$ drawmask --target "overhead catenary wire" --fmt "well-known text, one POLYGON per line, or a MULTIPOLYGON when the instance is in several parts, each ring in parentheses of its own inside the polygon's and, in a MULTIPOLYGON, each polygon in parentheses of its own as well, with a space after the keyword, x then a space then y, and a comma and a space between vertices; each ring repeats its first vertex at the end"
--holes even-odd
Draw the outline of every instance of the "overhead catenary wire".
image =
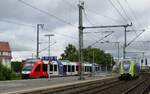
MULTIPOLYGON (((84 14, 85 18, 90 25, 94 26, 94 25, 90 20, 88 17, 87 12, 84 8, 84 14)), ((96 32, 92 31, 90 31, 92 34, 93 35, 96 37, 94 38, 98 37, 100 37, 96 35, 98 34, 94 34, 96 33, 99 33, 106 32, 108 31, 100 31, 100 30, 96 32)), ((109 31, 108 32, 112 31, 109 27, 109 31)), ((87 34, 87 32, 84 32, 84 34, 87 34)), ((98 40, 95 40, 95 42, 96 41, 98 40)), ((90 39, 91 39, 91 38, 90 37, 90 39)), ((97 38, 98 39, 100 38, 97 38)))
POLYGON ((72 26, 77 28, 78 27, 74 25, 69 22, 65 21, 65 20, 60 18, 55 15, 41 9, 36 7, 37 6, 33 6, 33 5, 26 2, 22 0, 17 0, 20 2, 27 6, 28 6, 40 12, 45 14, 58 20, 59 21, 72 26))
POLYGON ((123 16, 116 6, 115 6, 111 0, 108 0, 109 2, 117 12, 122 18, 123 20, 124 21, 128 23, 127 19, 123 16))
MULTIPOLYGON (((88 18, 86 13, 84 9, 84 13, 83 11, 85 17, 87 21, 90 25, 94 25, 88 18)), ((93 33, 92 35, 96 36, 94 38, 94 39, 93 38, 93 37, 89 39, 91 39, 96 40, 95 41, 99 38, 96 38, 99 36, 97 36, 93 33)), ((84 33, 84 32, 83 31, 83 33, 84 33)))
POLYGON ((67 3, 67 4, 75 9, 77 9, 77 7, 69 2, 70 1, 65 0, 61 0, 63 1, 67 3))
POLYGON ((135 20, 139 25, 139 26, 143 26, 142 25, 137 19, 136 13, 135 12, 131 7, 127 0, 125 0, 127 5, 133 16, 135 20))
POLYGON ((106 35, 102 38, 98 40, 87 47, 92 47, 94 45, 98 43, 102 40, 104 40, 104 38, 106 38, 115 32, 111 32, 111 33, 106 35))
POLYGON ((0 19, 1 22, 4 22, 12 24, 24 26, 29 27, 35 28, 36 26, 26 24, 17 22, 4 19, 0 19))
MULTIPOLYGON (((125 0, 127 5, 133 16, 135 20, 139 25, 139 26, 143 26, 141 24, 137 19, 137 17, 134 11, 129 4, 127 0, 125 0)), ((138 36, 137 32, 134 31, 136 35, 137 36, 138 36)), ((143 48, 143 42, 140 46, 143 48)))
MULTIPOLYGON (((128 19, 128 20, 132 22, 130 18, 127 14, 125 10, 119 1, 117 0, 117 2, 120 6, 124 13, 128 19)), ((124 17, 118 9, 116 6, 115 8, 115 6, 111 0, 109 0, 109 1, 116 10, 120 15, 121 16, 124 18, 124 17)), ((135 32, 137 38, 138 35, 136 31, 135 31, 133 27, 131 27, 134 32, 135 32)), ((126 21, 127 23, 127 20, 126 21)))
POLYGON ((92 9, 86 8, 85 10, 89 12, 98 16, 100 16, 110 20, 114 22, 120 22, 118 20, 109 16, 108 16, 101 14, 100 14, 96 12, 91 10, 92 9))
POLYGON ((116 0, 119 5, 123 11, 129 21, 132 22, 130 18, 127 14, 125 10, 119 0, 116 0))

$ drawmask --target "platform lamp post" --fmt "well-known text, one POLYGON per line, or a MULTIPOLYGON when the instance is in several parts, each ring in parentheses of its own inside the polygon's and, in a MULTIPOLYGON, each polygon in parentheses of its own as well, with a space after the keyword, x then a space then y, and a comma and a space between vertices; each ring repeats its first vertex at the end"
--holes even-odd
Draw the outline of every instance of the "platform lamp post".
MULTIPOLYGON (((49 47, 48 51, 48 55, 50 58, 50 37, 54 36, 54 34, 47 34, 44 36, 48 37, 48 43, 49 47)), ((48 74, 48 78, 50 78, 50 65, 49 67, 50 63, 50 59, 48 62, 47 68, 49 68, 47 70, 48 74)))

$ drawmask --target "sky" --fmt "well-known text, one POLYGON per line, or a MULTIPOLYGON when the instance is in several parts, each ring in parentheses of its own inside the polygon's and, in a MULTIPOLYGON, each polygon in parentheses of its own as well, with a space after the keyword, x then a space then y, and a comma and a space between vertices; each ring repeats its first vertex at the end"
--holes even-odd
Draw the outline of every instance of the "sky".
MULTIPOLYGON (((0 32, 0 41, 5 41, 9 42, 12 50, 13 60, 19 60, 27 58, 36 56, 36 33, 37 29, 36 28, 37 24, 44 24, 44 28, 40 28, 40 56, 44 56, 48 55, 48 49, 44 49, 48 47, 48 37, 43 36, 46 34, 55 34, 51 39, 51 55, 60 57, 63 52, 68 44, 74 44, 78 49, 78 8, 79 0, 0 0, 0 32)), ((126 54, 129 56, 136 56, 140 57, 142 56, 141 52, 145 52, 145 56, 150 59, 150 42, 149 44, 150 39, 149 34, 150 36, 150 11, 149 13, 150 8, 149 3, 150 5, 150 0, 91 0, 81 0, 84 1, 83 20, 83 26, 91 26, 114 25, 123 25, 130 24, 132 21, 133 26, 126 29, 129 30, 137 30, 135 31, 127 32, 127 44, 136 37, 136 36, 142 32, 141 30, 145 29, 145 32, 136 39, 136 42, 131 43, 127 48, 127 52, 137 52, 139 53, 126 54)), ((105 52, 110 53, 115 57, 117 57, 117 51, 118 45, 114 42, 120 42, 120 57, 122 57, 123 48, 124 40, 124 28, 101 28, 97 29, 93 29, 83 30, 89 33, 84 33, 84 49, 98 40, 103 39, 101 42, 106 41, 110 41, 110 43, 97 43, 91 47, 99 48, 103 49, 105 52), (111 33, 110 31, 115 31, 111 35, 104 39, 102 38, 111 33)))

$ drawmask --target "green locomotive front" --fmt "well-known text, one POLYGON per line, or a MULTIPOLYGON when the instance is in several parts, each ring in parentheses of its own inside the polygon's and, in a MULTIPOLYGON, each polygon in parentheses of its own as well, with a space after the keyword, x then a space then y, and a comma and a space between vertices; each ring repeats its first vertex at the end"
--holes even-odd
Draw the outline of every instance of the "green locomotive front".
POLYGON ((137 63, 133 60, 122 60, 120 63, 120 68, 119 66, 120 70, 120 75, 119 79, 123 79, 128 80, 129 79, 133 79, 139 76, 139 72, 140 68, 139 64, 137 63))

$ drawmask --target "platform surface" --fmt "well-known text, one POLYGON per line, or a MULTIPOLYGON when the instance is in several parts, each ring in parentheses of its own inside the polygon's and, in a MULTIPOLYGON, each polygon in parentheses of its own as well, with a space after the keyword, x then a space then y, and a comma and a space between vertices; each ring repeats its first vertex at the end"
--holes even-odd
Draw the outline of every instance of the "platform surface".
POLYGON ((28 90, 35 89, 48 86, 54 86, 58 85, 57 86, 69 83, 79 82, 88 80, 91 81, 89 80, 105 79, 113 77, 114 76, 112 76, 109 74, 102 74, 100 75, 96 75, 92 77, 87 76, 83 76, 85 77, 85 80, 78 80, 79 76, 74 76, 64 77, 50 78, 52 79, 47 78, 35 79, 17 80, 11 81, 0 81, 0 94, 9 94, 7 93, 11 94, 11 92, 15 92, 19 91, 28 90))

